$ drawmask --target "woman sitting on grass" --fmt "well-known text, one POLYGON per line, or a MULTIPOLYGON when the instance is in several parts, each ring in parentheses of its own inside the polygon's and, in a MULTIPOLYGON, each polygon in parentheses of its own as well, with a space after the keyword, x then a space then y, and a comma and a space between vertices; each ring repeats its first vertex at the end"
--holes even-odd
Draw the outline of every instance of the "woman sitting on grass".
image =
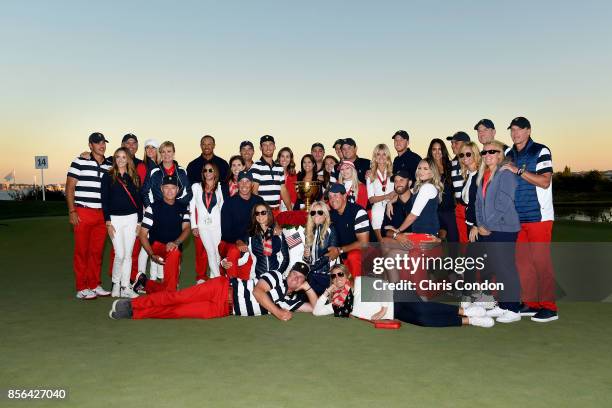
POLYGON ((445 327, 470 325, 488 328, 494 326, 493 318, 485 316, 485 309, 478 306, 471 306, 465 309, 457 306, 434 302, 424 302, 412 292, 413 298, 408 301, 398 302, 362 301, 362 282, 373 285, 374 280, 367 277, 356 277, 351 289, 349 272, 345 265, 335 265, 330 272, 331 285, 318 299, 313 311, 314 316, 333 315, 337 317, 346 317, 350 315, 360 318, 374 321, 383 319, 387 320, 396 319, 404 322, 427 327, 445 327))

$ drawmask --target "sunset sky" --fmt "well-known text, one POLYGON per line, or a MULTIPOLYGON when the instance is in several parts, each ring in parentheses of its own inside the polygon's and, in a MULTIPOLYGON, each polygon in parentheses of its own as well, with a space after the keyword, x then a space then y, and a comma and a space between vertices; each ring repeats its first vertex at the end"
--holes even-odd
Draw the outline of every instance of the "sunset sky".
POLYGON ((0 180, 15 167, 18 184, 33 182, 35 155, 49 155, 50 167, 45 176, 47 182, 64 182, 67 168, 77 153, 87 149, 87 135, 99 130, 109 138, 108 155, 119 145, 123 133, 134 132, 142 142, 149 137, 176 142, 178 161, 184 166, 199 153, 199 138, 208 133, 217 137, 217 155, 227 158, 236 151, 241 140, 257 142, 262 134, 275 135, 278 148, 288 145, 301 157, 315 140, 323 142, 332 154, 331 142, 340 137, 356 138, 360 156, 370 158, 373 146, 383 141, 392 148, 391 135, 400 128, 409 131, 412 149, 423 155, 430 140, 464 130, 474 137, 473 125, 484 116, 495 122, 500 140, 510 144, 508 124, 515 115, 531 119, 534 139, 550 146, 556 171, 568 164, 573 170, 612 169, 612 3, 588 1, 418 1, 256 1, 125 1, 87 2, 47 1, 3 2, 0 16, 1 54, 0 133, 3 147, 0 154, 0 180))

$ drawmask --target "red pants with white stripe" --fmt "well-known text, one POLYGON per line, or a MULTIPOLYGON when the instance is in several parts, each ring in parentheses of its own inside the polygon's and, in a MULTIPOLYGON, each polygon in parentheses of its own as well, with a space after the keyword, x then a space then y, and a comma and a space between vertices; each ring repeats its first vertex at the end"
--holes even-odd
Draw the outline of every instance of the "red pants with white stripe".
POLYGON ((362 254, 360 249, 354 249, 346 253, 346 258, 342 260, 342 263, 346 265, 350 272, 354 280, 354 278, 362 275, 362 254))
MULTIPOLYGON (((133 282, 138 272, 138 259, 140 254, 141 246, 139 237, 137 236, 134 243, 132 254, 132 262, 130 280, 133 282)), ((110 263, 108 272, 109 276, 112 276, 113 264, 114 264, 115 254, 114 247, 111 247, 110 256, 110 263)))
POLYGON ((553 266, 550 251, 550 245, 552 234, 553 221, 542 221, 544 222, 523 223, 517 239, 516 256, 516 264, 520 279, 523 302, 528 306, 534 308, 543 308, 556 311, 557 307, 555 301, 555 282, 553 266))
POLYGON ((164 291, 136 298, 131 301, 133 313, 133 319, 143 319, 148 318, 171 319, 190 318, 209 319, 227 316, 231 313, 229 294, 230 287, 228 278, 222 276, 210 279, 204 283, 174 292, 164 291))
POLYGON ((218 247, 221 258, 225 258, 233 265, 225 271, 228 277, 237 277, 243 280, 248 280, 250 276, 250 272, 252 264, 252 260, 251 256, 246 263, 239 267, 238 264, 238 260, 243 254, 234 243, 230 243, 223 241, 221 241, 218 247))
POLYGON ((164 277, 162 283, 155 282, 154 280, 149 279, 145 285, 145 289, 148 294, 162 291, 173 292, 177 291, 180 269, 181 251, 177 248, 171 251, 166 251, 166 244, 159 242, 154 242, 151 246, 155 255, 160 256, 164 259, 164 277))
POLYGON ((466 206, 459 204, 455 205, 455 213, 456 223, 459 235, 459 242, 463 244, 467 244, 469 242, 467 230, 465 226, 466 214, 466 206))
POLYGON ((79 218, 79 223, 73 228, 75 244, 74 246, 73 265, 77 291, 88 289, 94 289, 101 284, 100 278, 103 252, 107 231, 102 210, 79 207, 75 207, 79 218))

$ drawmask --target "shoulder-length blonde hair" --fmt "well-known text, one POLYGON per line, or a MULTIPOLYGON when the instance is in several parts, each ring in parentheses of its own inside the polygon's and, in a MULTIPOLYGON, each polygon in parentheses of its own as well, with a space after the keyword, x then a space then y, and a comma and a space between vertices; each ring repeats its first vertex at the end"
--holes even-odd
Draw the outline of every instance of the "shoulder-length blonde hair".
POLYGON ((376 157, 379 152, 384 152, 386 156, 386 161, 384 169, 379 169, 386 171, 387 177, 392 177, 392 168, 391 154, 389 149, 386 144, 379 144, 375 146, 372 155, 370 171, 370 177, 369 175, 370 182, 373 182, 377 176, 376 172, 378 169, 378 165, 376 161, 376 157))
MULTIPOLYGON (((492 145, 496 147, 500 151, 501 159, 496 167, 491 172, 489 180, 492 180, 496 172, 501 166, 505 159, 504 143, 495 139, 483 145, 483 150, 485 150, 484 146, 492 145)), ((480 167, 477 180, 477 185, 481 185, 484 174, 487 169, 487 166, 483 157, 480 167)), ((491 149, 486 149, 489 150, 491 149)))
MULTIPOLYGON (((322 225, 321 233, 319 237, 319 245, 323 244, 325 240, 325 236, 331 224, 330 214, 327 205, 324 201, 316 201, 311 204, 310 211, 314 210, 319 209, 323 211, 325 220, 321 225, 322 225)), ((309 247, 313 244, 314 236, 316 225, 314 221, 314 217, 308 214, 305 232, 305 241, 307 247, 309 247)))
POLYGON ((121 147, 114 152, 113 157, 113 164, 109 172, 112 179, 113 183, 116 183, 119 175, 120 174, 116 159, 118 153, 122 152, 126 155, 127 161, 126 167, 127 167, 126 171, 128 175, 136 187, 139 188, 140 180, 138 175, 131 155, 127 148, 121 147))
MULTIPOLYGON (((480 151, 477 144, 474 142, 470 141, 464 143, 461 149, 462 150, 467 147, 473 155, 473 160, 475 161, 477 169, 480 167, 482 158, 481 159, 480 151)), ((461 172, 463 180, 467 180, 469 169, 463 164, 463 160, 461 158, 457 157, 461 168, 461 172)))
POLYGON ((438 192, 438 199, 441 203, 444 189, 444 185, 441 180, 440 174, 434 160, 430 158, 425 158, 427 159, 423 159, 419 162, 419 166, 422 163, 426 163, 432 173, 432 178, 426 181, 422 181, 419 176, 419 170, 417 166, 416 175, 416 181, 413 189, 413 193, 417 194, 423 184, 430 183, 435 187, 438 192))

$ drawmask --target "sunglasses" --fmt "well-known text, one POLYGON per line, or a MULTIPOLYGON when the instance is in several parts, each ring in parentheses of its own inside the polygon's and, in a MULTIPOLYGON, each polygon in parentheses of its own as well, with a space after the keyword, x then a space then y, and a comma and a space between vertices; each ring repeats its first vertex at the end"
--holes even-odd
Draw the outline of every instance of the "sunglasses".
POLYGON ((266 215, 268 214, 268 211, 267 210, 263 210, 261 211, 255 211, 255 216, 266 215))
POLYGON ((471 152, 467 152, 465 153, 461 153, 459 154, 459 158, 461 158, 468 157, 468 158, 472 156, 472 153, 471 152))
POLYGON ((330 273, 330 279, 333 280, 338 277, 339 278, 341 278, 345 276, 344 272, 339 272, 335 274, 334 273, 330 273))
POLYGON ((213 173, 214 171, 214 169, 210 168, 204 168, 202 172, 205 173, 213 173))
POLYGON ((484 156, 488 154, 494 155, 492 154, 500 153, 500 150, 496 150, 492 149, 490 150, 485 150, 481 151, 481 155, 484 156))
POLYGON ((321 210, 314 210, 310 211, 310 216, 320 215, 320 216, 324 215, 324 212, 321 210))

